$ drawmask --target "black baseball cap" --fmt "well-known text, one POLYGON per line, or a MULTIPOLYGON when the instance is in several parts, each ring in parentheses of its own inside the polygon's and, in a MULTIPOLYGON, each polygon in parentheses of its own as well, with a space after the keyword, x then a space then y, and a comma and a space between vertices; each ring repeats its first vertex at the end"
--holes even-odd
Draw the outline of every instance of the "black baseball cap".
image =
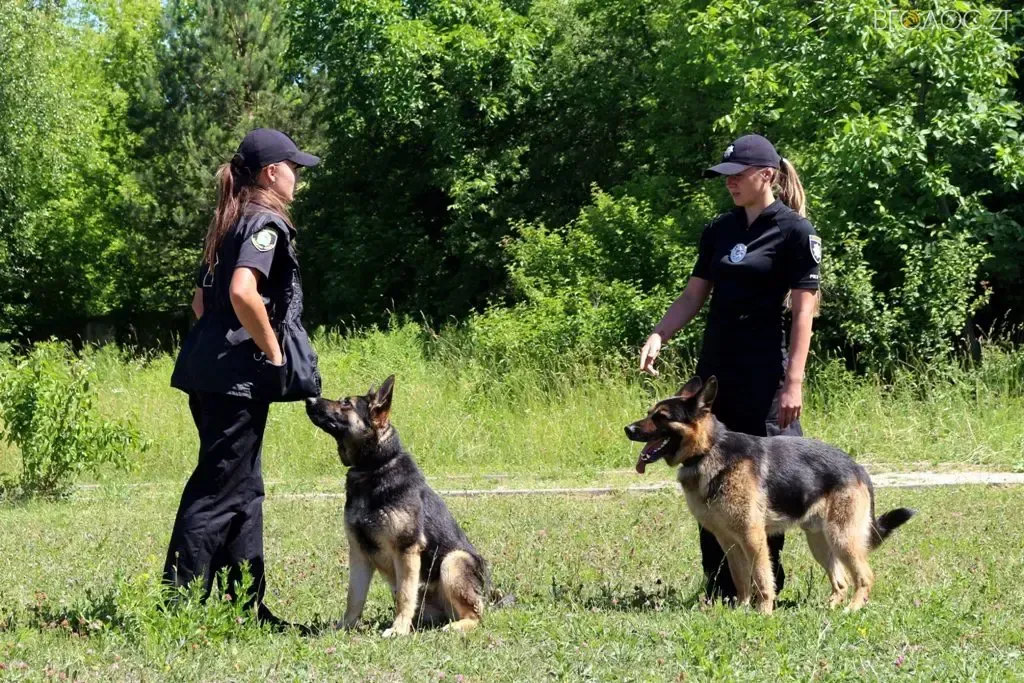
POLYGON ((752 166, 763 167, 780 168, 781 157, 769 140, 762 136, 755 134, 749 134, 736 139, 728 146, 723 154, 721 163, 707 169, 702 173, 706 179, 718 175, 734 175, 752 166))
POLYGON ((316 166, 320 161, 319 157, 301 151, 289 136, 278 130, 267 128, 258 128, 248 133, 238 147, 237 153, 241 158, 241 163, 253 171, 257 171, 270 164, 288 160, 305 167, 316 166))

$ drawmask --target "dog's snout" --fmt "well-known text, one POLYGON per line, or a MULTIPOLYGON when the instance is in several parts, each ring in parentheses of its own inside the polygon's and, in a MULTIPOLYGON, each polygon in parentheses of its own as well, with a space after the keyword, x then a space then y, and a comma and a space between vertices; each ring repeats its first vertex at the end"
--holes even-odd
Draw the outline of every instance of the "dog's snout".
POLYGON ((317 403, 319 399, 316 397, 307 397, 305 400, 307 408, 308 407, 314 407, 317 403))
POLYGON ((631 437, 635 435, 637 431, 637 428, 635 424, 630 424, 625 427, 625 432, 627 437, 631 437))

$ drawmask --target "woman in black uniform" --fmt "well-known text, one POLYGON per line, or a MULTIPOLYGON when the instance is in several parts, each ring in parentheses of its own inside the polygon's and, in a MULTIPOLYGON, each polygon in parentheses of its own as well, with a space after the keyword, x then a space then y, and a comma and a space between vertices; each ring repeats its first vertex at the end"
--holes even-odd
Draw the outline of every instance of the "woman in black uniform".
MULTIPOLYGON (((761 135, 745 135, 726 147, 721 163, 705 171, 705 177, 723 175, 736 208, 715 218, 704 230, 700 239, 697 261, 682 295, 673 303, 644 345, 640 360, 642 370, 655 374, 653 364, 663 344, 697 314, 710 294, 711 303, 696 373, 705 381, 713 374, 719 379, 719 393, 711 411, 731 430, 762 436, 802 435, 799 419, 802 406, 802 386, 814 315, 817 311, 821 242, 804 213, 804 191, 793 166, 761 135), (787 354, 784 315, 788 299, 792 312, 787 354)), ((736 590, 724 561, 724 553, 712 534, 700 527, 700 542, 707 597, 735 598, 736 590)), ((784 585, 784 573, 779 557, 785 537, 778 535, 768 538, 777 594, 784 585)))
POLYGON ((320 159, 300 150, 286 134, 270 129, 257 129, 246 135, 233 159, 218 170, 218 204, 206 237, 203 262, 198 273, 192 306, 198 320, 184 341, 171 378, 171 385, 186 392, 200 442, 198 463, 183 492, 171 536, 164 571, 164 581, 175 587, 202 580, 204 598, 210 594, 213 578, 226 568, 229 583, 221 588, 236 597, 243 561, 248 563, 253 582, 245 604, 258 606, 257 619, 275 626, 284 625, 262 604, 265 590, 262 524, 263 481, 261 471, 261 450, 270 402, 301 400, 321 393, 317 359, 301 323, 302 293, 295 247, 295 231, 288 214, 300 166, 315 166, 320 159))

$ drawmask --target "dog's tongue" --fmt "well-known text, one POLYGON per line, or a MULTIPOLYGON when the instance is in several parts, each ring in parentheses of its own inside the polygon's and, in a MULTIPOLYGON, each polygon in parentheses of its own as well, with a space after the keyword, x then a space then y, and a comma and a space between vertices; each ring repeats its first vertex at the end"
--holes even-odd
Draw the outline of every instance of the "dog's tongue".
POLYGON ((657 439, 646 443, 640 453, 636 466, 637 473, 641 474, 645 474, 646 465, 653 461, 651 455, 659 448, 664 445, 666 439, 657 439))

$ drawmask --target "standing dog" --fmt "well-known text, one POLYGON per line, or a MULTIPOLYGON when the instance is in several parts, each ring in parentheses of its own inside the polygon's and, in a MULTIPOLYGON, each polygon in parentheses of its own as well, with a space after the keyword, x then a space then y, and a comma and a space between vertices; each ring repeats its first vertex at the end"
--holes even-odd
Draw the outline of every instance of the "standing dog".
POLYGON ((643 419, 625 427, 627 438, 645 443, 635 468, 642 474, 648 464, 663 458, 672 467, 681 465, 678 475, 689 509, 701 525, 713 533, 726 553, 728 566, 737 589, 740 604, 749 604, 752 594, 761 612, 772 612, 775 595, 766 537, 798 524, 803 529, 814 557, 825 568, 832 587, 831 605, 835 607, 845 601, 849 574, 856 589, 847 610, 860 609, 866 602, 875 579, 866 555, 916 512, 906 508, 895 509, 875 519, 873 487, 867 471, 843 451, 818 441, 800 437, 758 437, 730 431, 710 413, 717 390, 717 378, 711 377, 703 387, 700 377, 693 377, 676 396, 658 402, 643 419))
POLYGON ((341 462, 349 468, 346 479, 345 526, 349 549, 350 580, 343 626, 350 629, 360 620, 374 570, 380 571, 390 586, 397 606, 393 625, 384 632, 384 637, 408 634, 414 622, 434 625, 447 622, 445 628, 467 632, 482 620, 488 581, 487 565, 460 528, 440 497, 431 489, 409 453, 403 447, 389 418, 394 384, 392 374, 377 391, 333 401, 321 398, 307 400, 307 413, 313 423, 336 439, 341 462))

